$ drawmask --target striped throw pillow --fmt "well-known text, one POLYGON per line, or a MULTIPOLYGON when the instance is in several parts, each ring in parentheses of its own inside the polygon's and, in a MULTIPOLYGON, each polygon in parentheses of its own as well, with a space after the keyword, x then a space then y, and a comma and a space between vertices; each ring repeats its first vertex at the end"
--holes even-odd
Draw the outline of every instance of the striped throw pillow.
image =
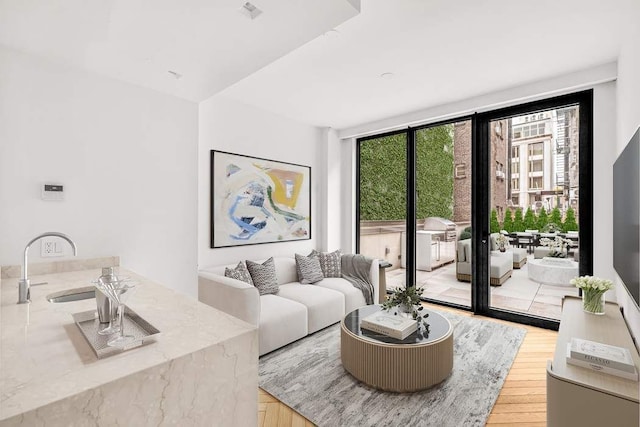
POLYGON ((247 266, 254 284, 258 289, 260 295, 273 294, 277 293, 279 290, 273 256, 261 264, 248 260, 246 262, 247 266))

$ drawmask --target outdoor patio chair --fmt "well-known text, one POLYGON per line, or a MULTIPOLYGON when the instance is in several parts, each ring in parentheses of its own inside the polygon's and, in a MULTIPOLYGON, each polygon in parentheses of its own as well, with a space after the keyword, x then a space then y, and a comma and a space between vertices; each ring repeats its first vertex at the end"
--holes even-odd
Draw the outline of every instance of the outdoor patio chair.
MULTIPOLYGON (((514 247, 508 243, 505 245, 506 253, 512 255, 514 269, 520 269, 527 261, 527 251, 526 249, 514 247)), ((503 233, 492 233, 490 236, 490 249, 492 254, 500 254, 499 247, 497 240, 498 236, 503 233)))
MULTIPOLYGON (((500 286, 511 277, 513 269, 513 261, 511 257, 492 253, 490 256, 490 284, 494 286, 500 286)), ((471 239, 457 241, 457 247, 456 256, 457 260, 456 265, 456 280, 470 282, 472 277, 471 264, 471 239)))

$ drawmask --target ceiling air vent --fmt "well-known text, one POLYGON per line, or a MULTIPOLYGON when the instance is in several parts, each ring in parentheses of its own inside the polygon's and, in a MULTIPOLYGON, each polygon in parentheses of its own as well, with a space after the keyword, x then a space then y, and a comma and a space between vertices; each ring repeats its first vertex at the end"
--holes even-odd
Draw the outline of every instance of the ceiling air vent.
POLYGON ((257 18, 261 13, 262 15, 262 11, 256 7, 256 6, 249 2, 246 2, 242 7, 240 10, 241 13, 246 16, 253 20, 253 19, 257 18))

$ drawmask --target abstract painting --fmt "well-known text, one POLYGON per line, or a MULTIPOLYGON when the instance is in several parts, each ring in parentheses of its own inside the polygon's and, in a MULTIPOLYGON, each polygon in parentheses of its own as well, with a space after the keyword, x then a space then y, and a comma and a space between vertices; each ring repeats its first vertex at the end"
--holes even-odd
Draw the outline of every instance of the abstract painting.
POLYGON ((310 191, 311 167, 213 150, 211 150, 211 248, 311 239, 311 199, 310 191))

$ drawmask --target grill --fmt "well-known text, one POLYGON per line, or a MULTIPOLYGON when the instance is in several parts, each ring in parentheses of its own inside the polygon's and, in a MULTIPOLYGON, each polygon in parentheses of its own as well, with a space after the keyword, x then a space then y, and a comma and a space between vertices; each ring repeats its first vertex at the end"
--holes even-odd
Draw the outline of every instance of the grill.
POLYGON ((439 217, 427 217, 424 222, 424 230, 433 231, 441 231, 444 236, 444 241, 450 242, 451 241, 455 241, 457 236, 456 231, 456 224, 453 222, 447 219, 439 217))

